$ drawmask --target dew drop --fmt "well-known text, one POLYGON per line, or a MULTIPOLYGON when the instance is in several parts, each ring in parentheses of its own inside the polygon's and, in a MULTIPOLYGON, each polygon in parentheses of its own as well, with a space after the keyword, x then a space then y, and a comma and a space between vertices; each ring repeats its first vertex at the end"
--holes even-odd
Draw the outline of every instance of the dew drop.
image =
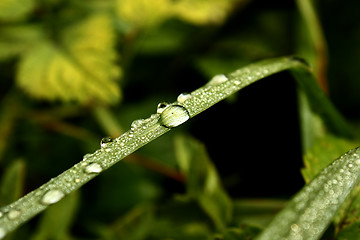
POLYGON ((176 127, 187 121, 190 118, 189 115, 188 111, 183 107, 179 105, 171 105, 164 109, 160 116, 160 121, 163 126, 170 128, 176 127))
POLYGON ((50 190, 44 194, 41 200, 42 203, 48 205, 53 204, 59 201, 65 196, 64 192, 60 191, 61 190, 53 189, 55 190, 50 190))
POLYGON ((6 230, 2 227, 0 227, 0 239, 3 239, 6 235, 6 230))
POLYGON ((83 157, 83 161, 84 161, 93 155, 91 154, 85 154, 83 157))
POLYGON ((85 173, 90 173, 88 174, 95 173, 100 173, 103 169, 100 164, 96 163, 92 163, 88 165, 84 168, 85 173))
POLYGON ((144 125, 145 120, 143 119, 137 119, 139 120, 134 120, 131 124, 131 129, 134 130, 141 126, 143 123, 144 125))
POLYGON ((102 137, 100 144, 103 149, 107 144, 112 142, 114 140, 110 137, 104 137, 103 139, 102 137))
POLYGON ((0 211, 0 217, 1 219, 4 215, 2 211, 0 211))
POLYGON ((236 85, 240 85, 241 83, 241 81, 237 80, 235 80, 234 83, 236 85))
POLYGON ((16 209, 12 209, 14 210, 10 210, 8 213, 8 215, 7 215, 10 220, 13 220, 19 217, 20 217, 21 213, 21 211, 16 209))
POLYGON ((161 114, 169 105, 170 104, 166 102, 162 102, 158 104, 157 107, 157 113, 161 114))
POLYGON ((210 85, 217 85, 221 83, 225 82, 229 79, 223 74, 217 74, 219 75, 215 75, 208 83, 210 85))
POLYGON ((185 103, 184 102, 192 97, 192 95, 188 93, 180 93, 182 94, 178 95, 177 100, 177 102, 181 103, 185 103))

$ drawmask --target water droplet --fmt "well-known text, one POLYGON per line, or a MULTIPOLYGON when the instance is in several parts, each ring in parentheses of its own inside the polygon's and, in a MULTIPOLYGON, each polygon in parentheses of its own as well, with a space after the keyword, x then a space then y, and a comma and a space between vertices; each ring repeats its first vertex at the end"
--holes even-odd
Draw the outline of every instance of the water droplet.
POLYGON ((83 157, 83 161, 84 161, 93 155, 91 154, 85 154, 83 157))
POLYGON ((7 215, 10 220, 16 219, 17 218, 21 215, 21 211, 16 209, 12 209, 14 210, 10 210, 8 213, 8 215, 7 215))
POLYGON ((84 170, 85 172, 90 174, 93 173, 100 173, 103 169, 100 164, 96 163, 92 163, 88 165, 84 168, 84 170))
POLYGON ((217 74, 219 75, 215 75, 208 83, 210 85, 217 85, 221 83, 225 82, 229 79, 223 74, 217 74))
POLYGON ((236 85, 240 85, 242 83, 238 80, 235 80, 234 83, 236 85))
POLYGON ((134 130, 141 126, 143 123, 144 125, 145 120, 143 119, 137 119, 139 120, 134 120, 131 124, 131 130, 134 130))
POLYGON ((177 102, 181 103, 185 103, 184 102, 192 97, 192 95, 188 93, 181 93, 177 98, 177 102))
POLYGON ((160 116, 160 121, 162 125, 169 128, 176 127, 187 121, 190 118, 189 115, 188 111, 183 107, 179 105, 171 105, 164 109, 160 116))
POLYGON ((106 146, 107 144, 112 142, 114 140, 110 137, 104 137, 103 139, 102 137, 100 144, 102 148, 106 146))
POLYGON ((1 219, 4 215, 2 211, 0 211, 0 217, 1 219))
POLYGON ((0 239, 4 238, 6 235, 6 230, 4 228, 0 227, 0 239))
POLYGON ((42 203, 48 205, 53 204, 61 200, 65 195, 63 191, 56 189, 52 189, 54 190, 50 190, 44 194, 41 200, 42 203))
POLYGON ((158 104, 157 109, 157 113, 161 114, 169 105, 170 104, 166 102, 162 102, 158 104))

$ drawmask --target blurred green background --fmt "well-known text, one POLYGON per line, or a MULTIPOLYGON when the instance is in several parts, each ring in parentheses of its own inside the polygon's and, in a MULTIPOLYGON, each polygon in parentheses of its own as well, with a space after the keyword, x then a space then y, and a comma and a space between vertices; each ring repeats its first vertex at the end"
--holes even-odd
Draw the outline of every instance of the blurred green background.
MULTIPOLYGON (((284 55, 298 55, 308 60, 321 85, 338 108, 356 127, 359 118, 360 92, 359 70, 360 54, 360 21, 358 13, 360 2, 327 0, 272 1, 250 0, 87 0, 0 0, 0 164, 2 181, 0 204, 5 205, 36 188, 81 160, 83 155, 99 148, 100 138, 108 135, 116 137, 128 129, 133 120, 147 117, 156 111, 156 105, 163 101, 173 102, 181 92, 190 92, 206 83, 213 75, 230 72, 257 60, 284 55)), ((302 150, 297 92, 294 80, 286 73, 280 73, 251 85, 229 100, 219 103, 182 126, 154 141, 87 184, 79 191, 21 228, 6 239, 248 239, 256 234, 259 230, 283 204, 283 200, 269 200, 269 198, 287 199, 304 185, 300 171, 302 164, 302 150), (202 197, 188 173, 180 167, 182 149, 204 159, 194 173, 217 171, 221 182, 215 198, 210 197, 219 208, 231 211, 233 216, 226 229, 219 222, 228 216, 219 216, 202 197)))

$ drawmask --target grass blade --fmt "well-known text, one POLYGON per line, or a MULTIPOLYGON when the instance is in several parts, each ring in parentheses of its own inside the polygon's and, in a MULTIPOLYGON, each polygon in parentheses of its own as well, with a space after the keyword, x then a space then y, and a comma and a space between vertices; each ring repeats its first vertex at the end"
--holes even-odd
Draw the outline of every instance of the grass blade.
POLYGON ((360 148, 356 148, 343 155, 337 159, 327 167, 315 178, 299 192, 279 214, 275 218, 265 230, 260 235, 256 240, 285 239, 300 239, 315 240, 320 238, 330 223, 334 215, 354 187, 359 182, 360 170, 360 148))

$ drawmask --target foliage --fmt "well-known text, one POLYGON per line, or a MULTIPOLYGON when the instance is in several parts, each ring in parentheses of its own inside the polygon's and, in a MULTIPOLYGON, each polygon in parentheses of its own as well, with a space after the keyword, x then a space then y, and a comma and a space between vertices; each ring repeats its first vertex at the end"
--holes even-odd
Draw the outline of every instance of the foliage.
MULTIPOLYGON (((297 54, 308 59, 324 91, 329 90, 330 99, 353 125, 340 125, 336 114, 322 114, 333 106, 318 107, 317 86, 309 86, 306 81, 297 84, 308 91, 306 101, 302 92, 297 92, 291 76, 283 73, 270 76, 268 80, 252 84, 233 97, 193 119, 180 128, 165 135, 141 149, 90 182, 11 234, 6 239, 254 239, 303 183, 300 179, 301 157, 304 154, 304 166, 301 171, 307 183, 336 158, 359 145, 358 126, 359 85, 357 63, 360 55, 357 13, 359 2, 342 3, 341 9, 336 2, 318 4, 314 1, 267 3, 257 0, 196 1, 182 0, 90 0, 0 0, 0 164, 1 170, 0 203, 6 205, 39 186, 81 160, 83 155, 98 148, 101 137, 107 135, 116 137, 129 127, 132 120, 146 117, 153 113, 158 102, 174 99, 181 92, 188 92, 206 83, 208 78, 217 74, 230 72, 255 60, 282 55, 297 54), (339 31, 345 31, 347 38, 339 37, 339 31)), ((357 239, 359 235, 359 186, 355 188, 336 215, 332 224, 325 234, 328 239, 357 239)), ((294 76, 301 80, 307 77, 293 72, 294 76)))

